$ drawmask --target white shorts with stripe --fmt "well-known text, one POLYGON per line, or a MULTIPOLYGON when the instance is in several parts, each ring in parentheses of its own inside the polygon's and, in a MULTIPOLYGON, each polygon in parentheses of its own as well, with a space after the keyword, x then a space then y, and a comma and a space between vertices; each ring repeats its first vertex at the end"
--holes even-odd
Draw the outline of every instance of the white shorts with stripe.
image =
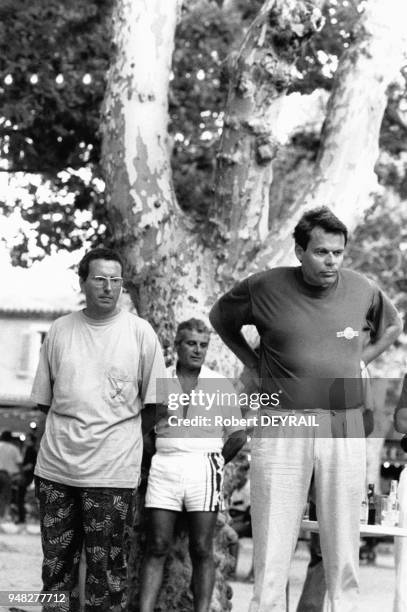
POLYGON ((149 475, 145 503, 146 507, 180 511, 184 509, 188 512, 199 511, 215 512, 223 509, 223 471, 224 459, 221 453, 192 453, 188 452, 172 453, 162 453, 158 452, 153 457, 149 475))

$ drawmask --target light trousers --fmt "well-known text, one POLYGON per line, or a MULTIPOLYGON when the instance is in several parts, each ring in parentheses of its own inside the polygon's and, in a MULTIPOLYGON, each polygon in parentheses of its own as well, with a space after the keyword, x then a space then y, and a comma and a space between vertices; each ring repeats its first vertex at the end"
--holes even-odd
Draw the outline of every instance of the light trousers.
POLYGON ((317 411, 320 427, 307 428, 279 427, 269 431, 261 430, 252 441, 251 482, 251 507, 253 532, 255 581, 253 598, 250 607, 250 612, 286 612, 286 597, 285 592, 291 563, 299 533, 301 521, 313 471, 316 496, 316 504, 327 589, 326 609, 332 612, 356 612, 359 587, 358 576, 359 526, 361 502, 365 487, 366 455, 361 410, 355 409, 346 412, 347 430, 354 436, 357 431, 361 437, 342 437, 338 428, 332 438, 331 413, 317 411))

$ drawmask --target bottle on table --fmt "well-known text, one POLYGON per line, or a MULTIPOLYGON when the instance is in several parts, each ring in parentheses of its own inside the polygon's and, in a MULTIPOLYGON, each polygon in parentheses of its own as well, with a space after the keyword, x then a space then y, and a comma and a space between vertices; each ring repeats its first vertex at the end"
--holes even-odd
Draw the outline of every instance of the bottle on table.
POLYGON ((360 524, 367 524, 368 518, 368 504, 367 497, 366 497, 362 499, 360 511, 360 524))
POLYGON ((374 525, 376 521, 376 503, 375 499, 374 484, 369 482, 368 487, 367 495, 368 511, 368 524, 370 525, 374 525))
POLYGON ((389 508, 391 516, 391 525, 397 526, 399 522, 399 510, 398 487, 398 480, 391 480, 391 486, 389 496, 389 508))

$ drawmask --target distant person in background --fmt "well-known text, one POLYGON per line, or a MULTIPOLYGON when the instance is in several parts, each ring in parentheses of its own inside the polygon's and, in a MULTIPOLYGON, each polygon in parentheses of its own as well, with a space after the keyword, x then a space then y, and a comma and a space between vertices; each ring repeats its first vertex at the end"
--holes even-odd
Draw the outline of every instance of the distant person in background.
MULTIPOLYGON (((239 564, 239 557, 241 554, 241 547, 240 538, 252 538, 252 531, 250 507, 250 486, 249 471, 250 465, 247 460, 239 464, 236 471, 235 476, 237 480, 236 487, 231 494, 229 502, 228 511, 231 518, 230 525, 236 533, 239 539, 231 544, 230 551, 235 563, 234 570, 236 575, 240 571, 239 564)), ((246 570, 246 579, 251 580, 253 572, 253 563, 251 559, 250 571, 246 570)))
POLYGON ((250 466, 248 462, 238 466, 237 471, 236 470, 237 484, 231 495, 228 511, 232 519, 231 524, 232 528, 235 530, 239 537, 252 537, 252 533, 250 509, 250 491, 249 468, 250 466))
POLYGON ((33 481, 34 477, 34 470, 37 458, 36 441, 36 436, 30 432, 27 437, 25 448, 23 452, 23 458, 17 493, 18 523, 24 524, 26 520, 25 498, 27 489, 33 481))
POLYGON ((17 477, 20 471, 20 467, 22 462, 22 457, 20 452, 12 441, 12 435, 10 431, 3 431, 0 437, 0 520, 8 517, 8 512, 11 500, 12 486, 13 479, 17 477))

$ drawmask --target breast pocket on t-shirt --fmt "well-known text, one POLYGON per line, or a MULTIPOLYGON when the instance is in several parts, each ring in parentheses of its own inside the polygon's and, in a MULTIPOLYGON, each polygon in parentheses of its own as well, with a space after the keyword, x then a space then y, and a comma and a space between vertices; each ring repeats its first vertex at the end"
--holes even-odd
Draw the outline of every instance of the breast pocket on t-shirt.
POLYGON ((111 406, 118 407, 124 406, 129 407, 135 407, 138 391, 137 377, 133 375, 133 374, 117 368, 111 368, 105 372, 105 399, 111 406))

